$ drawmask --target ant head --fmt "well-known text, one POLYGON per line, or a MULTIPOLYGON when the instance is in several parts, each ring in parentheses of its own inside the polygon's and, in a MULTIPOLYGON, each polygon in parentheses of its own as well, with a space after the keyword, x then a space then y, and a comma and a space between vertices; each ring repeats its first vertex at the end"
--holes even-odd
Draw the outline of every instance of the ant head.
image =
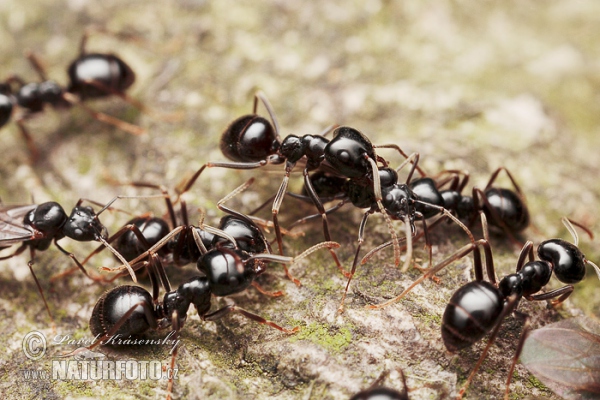
POLYGON ((245 252, 238 249, 230 249, 219 246, 209 251, 197 260, 197 267, 200 271, 205 273, 212 292, 217 296, 225 296, 240 292, 250 286, 256 276, 256 272, 254 267, 254 263, 244 261, 250 256, 245 252))
POLYGON ((546 261, 552 265, 555 275, 561 282, 569 284, 577 283, 584 279, 586 269, 585 267, 586 261, 584 256, 577 246, 561 239, 551 239, 540 243, 537 250, 538 256, 541 260, 546 261))
POLYGON ((383 167, 378 170, 381 187, 390 187, 395 184, 396 184, 398 180, 398 176, 397 172, 393 169, 388 167, 383 167))
POLYGON ((334 137, 325 148, 325 158, 330 165, 339 173, 349 178, 359 178, 364 176, 371 170, 371 166, 366 157, 376 160, 376 155, 372 144, 368 138, 358 130, 346 126, 342 126, 335 129, 333 133, 334 137))
POLYGON ((250 114, 241 117, 233 121, 226 129, 222 135, 220 143, 220 148, 223 154, 228 158, 235 161, 244 162, 254 162, 263 160, 270 155, 275 154, 279 148, 280 144, 277 133, 272 124, 266 119, 254 114, 250 114))
POLYGON ((77 241, 98 241, 101 239, 107 240, 108 234, 106 227, 102 225, 91 207, 87 206, 83 207, 74 207, 63 228, 65 236, 77 241))
POLYGON ((24 222, 32 226, 37 230, 43 232, 48 237, 55 236, 56 232, 60 230, 67 220, 67 216, 61 205, 55 202, 47 202, 37 206, 37 207, 25 215, 24 222))
POLYGON ((404 220, 405 216, 408 216, 411 224, 411 226, 414 222, 416 210, 414 200, 416 196, 408 186, 404 184, 396 184, 387 188, 382 188, 382 196, 383 194, 382 204, 387 212, 393 219, 404 220))

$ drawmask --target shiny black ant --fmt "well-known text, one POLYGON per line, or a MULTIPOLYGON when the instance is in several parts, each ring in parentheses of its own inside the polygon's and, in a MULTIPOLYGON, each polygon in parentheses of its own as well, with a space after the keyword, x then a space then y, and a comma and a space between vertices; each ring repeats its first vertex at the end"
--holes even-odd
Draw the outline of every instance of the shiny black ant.
MULTIPOLYGON (((118 238, 115 248, 135 257, 129 258, 130 263, 134 269, 140 269, 149 262, 164 264, 173 264, 177 266, 183 266, 196 261, 204 254, 218 246, 239 249, 251 255, 265 253, 271 253, 271 246, 258 225, 249 217, 224 205, 227 201, 250 186, 255 178, 251 178, 222 199, 217 202, 217 208, 228 214, 221 219, 218 229, 208 226, 201 222, 199 226, 189 225, 185 203, 181 200, 182 225, 177 224, 171 200, 166 190, 159 186, 147 183, 134 183, 135 186, 155 188, 161 190, 165 198, 174 228, 165 234, 163 227, 167 223, 154 217, 138 217, 107 240, 111 242, 118 238), (140 230, 139 225, 147 229, 140 230), (136 250, 129 253, 129 249, 136 250)), ((255 282, 251 283, 263 294, 274 296, 279 296, 283 292, 267 292, 255 282)), ((123 267, 113 269, 107 268, 101 269, 111 272, 120 272, 123 267)), ((102 249, 100 246, 86 260, 102 249)), ((284 262, 284 268, 287 275, 291 275, 284 262)), ((167 279, 163 272, 160 279, 167 279)), ((297 279, 290 277, 297 284, 297 279)))
MULTIPOLYGON (((481 210, 485 213, 490 226, 503 231, 506 236, 516 243, 522 244, 514 236, 529 226, 530 218, 524 196, 519 186, 510 172, 504 167, 500 167, 493 172, 483 191, 475 186, 472 190, 472 196, 466 196, 461 194, 469 179, 469 174, 463 171, 451 170, 444 171, 441 175, 449 174, 450 178, 440 182, 428 177, 424 177, 411 181, 409 186, 418 197, 429 203, 444 207, 452 212, 461 220, 468 221, 470 226, 477 218, 481 210), (493 184, 502 170, 506 173, 513 185, 515 191, 505 188, 494 187, 493 184), (447 182, 451 182, 451 188, 444 190, 438 189, 447 182), (463 178, 459 179, 460 174, 463 178)), ((438 215, 439 211, 426 205, 416 205, 417 209, 427 218, 438 215)))
MULTIPOLYGON (((375 153, 376 148, 393 148, 409 160, 415 157, 406 155, 399 146, 391 144, 374 146, 365 135, 356 129, 346 126, 333 126, 319 135, 306 135, 302 136, 290 135, 281 140, 279 127, 272 108, 265 95, 259 91, 254 96, 253 113, 240 117, 232 122, 222 134, 220 145, 223 154, 233 162, 207 162, 179 189, 179 194, 187 192, 206 168, 220 167, 236 169, 254 169, 270 164, 285 164, 283 180, 274 198, 272 208, 272 217, 280 254, 283 254, 282 230, 278 218, 280 207, 287 190, 290 174, 298 162, 303 161, 305 165, 303 170, 304 182, 308 195, 316 207, 322 219, 325 241, 331 240, 327 215, 320 199, 311 182, 309 172, 318 168, 348 179, 361 188, 372 188, 372 203, 377 210, 384 210, 382 190, 381 189, 378 162, 387 167, 387 162, 375 153), (272 122, 256 114, 259 100, 263 103, 269 114, 272 122), (330 140, 324 137, 331 131, 333 138, 330 140)), ((390 233, 393 238, 397 265, 400 259, 397 237, 387 213, 382 212, 390 229, 390 233)), ((330 250, 338 268, 346 276, 350 276, 343 268, 336 254, 330 250)), ((416 162, 413 162, 410 175, 416 169, 423 174, 416 162)))
MULTIPOLYGON (((197 268, 205 275, 193 277, 173 291, 167 283, 162 303, 158 299, 158 285, 156 279, 157 269, 163 268, 157 258, 146 264, 153 287, 153 295, 141 287, 128 285, 117 287, 105 293, 97 302, 90 319, 90 330, 98 339, 91 345, 84 349, 77 350, 69 355, 74 355, 86 349, 91 350, 107 339, 117 335, 125 336, 140 335, 151 329, 156 330, 170 326, 175 333, 175 339, 185 323, 190 305, 194 305, 202 321, 214 321, 236 311, 245 317, 259 323, 267 325, 289 334, 297 332, 299 327, 288 329, 255 314, 231 304, 210 313, 212 295, 219 296, 229 296, 241 292, 254 283, 254 279, 264 271, 263 262, 274 262, 290 264, 321 248, 330 248, 339 247, 338 243, 324 242, 310 248, 295 258, 269 254, 252 254, 226 243, 218 242, 214 248, 201 255, 197 262, 197 268)), ((177 351, 177 346, 172 352, 171 369, 174 370, 177 351)), ((171 397, 173 381, 169 378, 167 399, 171 397)))
MULTIPOLYGON (((420 210, 434 209, 437 213, 441 213, 455 222, 466 232, 471 242, 475 242, 470 230, 442 205, 429 202, 419 196, 405 183, 398 183, 398 172, 390 167, 382 167, 377 169, 381 185, 382 201, 376 201, 375 191, 362 182, 349 179, 344 181, 334 197, 339 197, 340 193, 345 196, 338 204, 328 211, 335 210, 348 201, 358 208, 369 208, 364 214, 359 226, 358 243, 348 279, 338 311, 342 312, 347 292, 357 267, 366 224, 369 216, 374 213, 383 210, 387 219, 404 221, 405 236, 407 252, 405 262, 402 271, 406 271, 412 259, 412 238, 415 233, 415 220, 421 220, 424 226, 424 230, 427 246, 432 249, 427 234, 426 215, 420 210)), ((408 159, 396 169, 401 170, 407 163, 412 162, 412 167, 407 178, 408 183, 415 169, 419 159, 418 153, 406 158, 408 159)), ((396 266, 399 262, 399 257, 395 249, 396 266)))
MULTIPOLYGON (((514 236, 527 228, 530 222, 530 218, 524 195, 510 172, 503 166, 494 171, 484 189, 482 190, 476 187, 472 188, 472 196, 466 196, 461 194, 468 182, 469 176, 467 171, 451 170, 444 171, 437 176, 449 175, 450 177, 441 181, 428 177, 421 177, 410 182, 409 186, 415 195, 425 202, 436 206, 445 208, 462 221, 466 221, 470 227, 481 212, 484 212, 491 226, 502 231, 515 243, 522 245, 514 236), (506 173, 514 187, 515 191, 505 188, 494 187, 493 184, 502 170, 506 173), (448 182, 452 183, 449 189, 439 189, 448 182)), ((420 202, 414 207, 427 219, 440 215, 439 209, 420 202)), ((387 242, 372 250, 363 257, 361 264, 365 263, 377 252, 392 245, 392 242, 387 242)), ((441 218, 430 225, 430 229, 441 222, 441 218)), ((427 242, 427 230, 416 236, 418 237, 424 234, 427 242)))
MULTIPOLYGON (((37 205, 0 205, 0 250, 18 243, 22 243, 12 254, 0 257, 0 260, 6 260, 22 253, 29 248, 30 252, 30 259, 28 265, 53 324, 54 322, 40 284, 33 270, 35 252, 47 250, 52 243, 63 253, 70 257, 81 271, 88 277, 93 279, 73 254, 65 250, 58 244, 58 240, 67 237, 80 242, 99 241, 115 255, 125 266, 130 273, 133 280, 137 281, 129 263, 106 240, 108 235, 106 227, 99 221, 98 216, 114 202, 123 196, 117 196, 108 203, 96 214, 90 206, 81 206, 84 199, 79 200, 68 217, 61 205, 55 202, 48 202, 37 205)), ((86 200, 95 204, 99 203, 86 200)))
POLYGON ((13 75, 0 84, 0 128, 9 122, 14 110, 18 108, 21 112, 14 117, 21 133, 27 144, 33 161, 38 159, 39 153, 30 134, 24 124, 24 120, 34 114, 42 112, 45 106, 49 105, 57 109, 64 109, 75 105, 79 105, 97 120, 111 124, 129 133, 137 135, 144 133, 143 129, 100 112, 93 110, 82 103, 83 100, 92 99, 116 95, 141 108, 144 107, 124 93, 135 82, 135 73, 125 62, 114 54, 96 53, 88 53, 84 50, 90 32, 86 31, 81 40, 79 56, 68 67, 69 84, 65 89, 56 82, 48 79, 41 63, 33 53, 28 53, 27 57, 42 81, 28 83, 17 75, 13 75))
MULTIPOLYGON (((551 300, 555 307, 568 298, 574 289, 573 284, 583 280, 587 264, 593 267, 600 279, 600 268, 585 257, 578 247, 578 236, 572 225, 580 227, 593 238, 592 233, 585 227, 564 217, 562 221, 574 238, 573 244, 561 239, 545 240, 538 245, 537 250, 539 260, 535 260, 533 250, 533 242, 528 241, 521 250, 516 266, 516 272, 506 276, 497 283, 491 249, 487 238, 464 246, 439 264, 427 270, 425 274, 411 284, 398 296, 382 304, 366 306, 371 309, 381 308, 400 300, 417 285, 427 278, 431 277, 451 263, 473 252, 475 280, 464 285, 456 291, 449 301, 442 319, 442 338, 447 349, 452 352, 468 347, 490 333, 488 342, 477 363, 457 396, 458 400, 462 397, 487 354, 497 335, 503 321, 511 312, 524 321, 524 326, 508 376, 505 398, 508 398, 509 386, 513 371, 523 345, 529 325, 529 316, 516 310, 522 298, 532 301, 551 300), (545 293, 537 294, 549 281, 553 273, 559 281, 568 284, 562 287, 545 293), (484 249, 486 270, 489 282, 483 280, 483 269, 479 245, 484 249)), ((487 222, 483 211, 481 215, 484 237, 487 237, 487 222)))

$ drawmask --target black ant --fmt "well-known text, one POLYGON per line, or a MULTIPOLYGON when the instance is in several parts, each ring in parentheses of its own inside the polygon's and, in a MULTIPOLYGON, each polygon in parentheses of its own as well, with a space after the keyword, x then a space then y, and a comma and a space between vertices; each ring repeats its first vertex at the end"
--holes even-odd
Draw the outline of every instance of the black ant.
MULTIPOLYGON (((256 322, 267 325, 289 334, 297 332, 299 327, 288 329, 255 314, 230 304, 210 313, 212 295, 219 296, 229 296, 243 291, 253 284, 255 278, 264 271, 262 262, 267 261, 290 264, 323 247, 330 248, 339 247, 338 243, 324 242, 310 248, 295 258, 269 254, 251 254, 239 248, 232 248, 220 243, 199 257, 197 264, 198 269, 206 276, 195 276, 172 292, 167 280, 165 288, 166 292, 162 302, 158 302, 158 287, 156 279, 156 269, 163 269, 159 259, 153 259, 145 265, 149 272, 153 287, 153 295, 141 287, 128 285, 117 287, 105 293, 97 302, 90 319, 90 330, 98 339, 85 349, 91 350, 108 338, 118 335, 126 336, 140 335, 149 330, 171 327, 175 333, 175 338, 184 325, 190 305, 194 305, 202 321, 215 321, 235 311, 256 322)), ((172 352, 171 371, 175 366, 177 347, 172 352)), ((168 385, 168 399, 170 398, 173 383, 171 376, 168 385)), ((84 349, 79 349, 69 355, 73 355, 84 349)))
MULTIPOLYGON (((461 222, 447 209, 442 205, 428 202, 428 199, 422 199, 405 183, 398 183, 398 175, 395 169, 387 167, 378 168, 381 186, 382 200, 376 201, 375 191, 361 182, 347 179, 339 189, 337 193, 344 193, 345 197, 338 204, 328 211, 335 210, 348 201, 358 208, 369 208, 364 214, 359 226, 358 243, 348 279, 338 311, 342 312, 348 289, 357 267, 366 224, 369 216, 377 211, 384 210, 387 219, 404 221, 405 229, 405 236, 407 251, 405 262, 402 271, 406 271, 412 259, 412 238, 415 233, 415 220, 421 220, 424 225, 424 229, 427 246, 431 249, 427 234, 426 215, 421 211, 426 207, 446 216, 459 225, 467 234, 472 243, 475 241, 469 229, 461 222)), ((402 169, 408 162, 412 162, 412 167, 407 180, 409 181, 416 167, 419 157, 417 153, 409 157, 398 169, 402 169)), ((396 266, 400 257, 395 253, 396 266)))
MULTIPOLYGON (((185 203, 181 200, 182 225, 177 224, 172 203, 165 189, 159 186, 147 183, 135 183, 135 186, 155 188, 161 190, 165 198, 174 228, 165 234, 163 228, 164 221, 159 219, 147 217, 140 217, 121 229, 110 238, 109 242, 119 239, 115 247, 119 250, 136 249, 130 253, 136 257, 129 258, 132 268, 138 269, 148 263, 147 258, 155 260, 151 262, 171 263, 177 266, 183 266, 196 261, 204 254, 218 246, 225 247, 232 247, 251 254, 271 253, 271 246, 259 227, 247 216, 226 206, 225 202, 244 190, 254 182, 253 177, 217 202, 217 207, 228 214, 221 219, 218 229, 208 226, 201 222, 200 227, 189 225, 185 203), (139 230, 140 225, 147 229, 139 230)), ((282 295, 282 292, 267 292, 256 283, 251 283, 263 294, 274 296, 282 295)), ((103 268, 104 271, 117 272, 122 270, 121 266, 115 269, 103 268)), ((100 246, 86 260, 102 249, 100 246)), ((284 263, 286 275, 291 276, 287 268, 284 263)), ((298 284, 298 280, 292 277, 293 281, 298 284)))
MULTIPOLYGON (((504 231, 511 240, 518 243, 513 235, 525 229, 529 224, 530 219, 525 200, 520 188, 510 172, 504 167, 499 167, 491 176, 483 191, 475 186, 472 190, 472 197, 460 194, 469 180, 469 174, 463 171, 451 170, 444 171, 440 175, 451 174, 451 178, 438 183, 430 177, 422 177, 411 181, 408 185, 414 196, 421 201, 414 203, 415 215, 420 215, 423 221, 439 215, 442 208, 453 214, 462 221, 469 221, 469 225, 473 224, 475 218, 482 212, 489 218, 490 225, 504 231), (497 188, 492 186, 501 171, 505 171, 517 192, 504 188, 497 188), (439 190, 447 181, 452 183, 450 189, 439 190), (458 175, 463 175, 463 179, 458 179, 458 175)), ((372 250, 363 257, 360 264, 364 264, 377 252, 390 246, 393 242, 387 242, 372 250)), ((429 258, 431 264, 431 246, 427 235, 427 231, 442 221, 441 217, 428 227, 425 225, 422 233, 425 237, 426 245, 430 251, 429 258)), ((412 244, 407 244, 409 253, 412 244)), ((449 216, 446 212, 445 216, 449 216)))
POLYGON ((63 253, 70 257, 81 271, 88 277, 92 279, 83 266, 72 253, 68 252, 58 244, 58 240, 67 237, 80 242, 99 241, 115 255, 125 266, 130 273, 133 280, 137 281, 129 263, 107 242, 107 229, 98 219, 99 214, 110 207, 113 202, 122 197, 118 195, 108 203, 96 214, 90 206, 81 206, 84 199, 79 200, 68 217, 61 205, 55 202, 48 202, 37 205, 27 205, 23 206, 11 205, 0 205, 0 249, 19 243, 22 243, 13 253, 7 256, 0 257, 0 260, 5 260, 21 254, 29 247, 30 253, 30 259, 28 265, 53 324, 54 322, 40 284, 33 270, 33 265, 36 251, 44 251, 53 243, 63 253))
POLYGON ((56 82, 48 79, 44 69, 34 53, 28 53, 27 57, 42 81, 28 83, 18 76, 13 75, 0 85, 0 128, 8 123, 15 108, 23 110, 14 118, 27 144, 34 162, 39 158, 39 152, 23 122, 30 115, 42 112, 45 106, 49 105, 57 109, 69 108, 74 105, 79 105, 96 119, 103 122, 111 124, 129 133, 137 135, 144 133, 143 129, 100 112, 93 110, 82 103, 83 100, 92 99, 116 95, 141 108, 144 107, 124 93, 135 82, 135 73, 125 62, 114 54, 96 53, 86 53, 85 48, 89 32, 85 31, 81 41, 79 57, 70 64, 67 71, 69 79, 69 85, 65 89, 56 82), (18 86, 15 91, 13 84, 18 86))
MULTIPOLYGON (((311 182, 309 171, 320 168, 334 175, 343 177, 364 188, 372 188, 373 196, 372 202, 378 211, 384 210, 382 190, 381 190, 378 161, 387 167, 387 162, 375 153, 375 148, 391 148, 396 150, 406 158, 411 158, 402 151, 399 146, 391 144, 374 146, 365 135, 356 129, 345 126, 332 126, 319 135, 307 135, 301 136, 289 135, 280 141, 280 130, 272 108, 265 95, 259 91, 254 96, 253 113, 240 117, 232 122, 222 134, 220 145, 223 154, 233 162, 207 162, 178 190, 180 194, 187 192, 206 168, 219 167, 238 169, 254 169, 270 164, 285 164, 284 178, 274 198, 272 209, 272 218, 280 254, 283 254, 282 230, 278 218, 280 207, 287 190, 290 174, 298 162, 302 160, 306 163, 303 171, 304 183, 309 196, 322 218, 325 241, 331 240, 327 215, 320 199, 311 182), (259 100, 263 103, 270 116, 272 124, 266 119, 256 114, 259 100), (333 137, 331 141, 323 136, 331 131, 333 137)), ((382 212, 390 228, 390 233, 396 244, 397 237, 387 213, 382 212)), ((343 269, 336 254, 330 250, 338 268, 346 276, 350 275, 343 269)), ((398 245, 394 245, 397 264, 400 258, 398 245)), ((416 169, 424 174, 414 162, 410 173, 416 169)))
MULTIPOLYGON (((528 227, 530 218, 524 196, 519 186, 510 172, 504 167, 500 167, 493 172, 483 191, 475 186, 472 190, 472 196, 465 196, 461 194, 469 179, 469 174, 464 171, 450 170, 444 171, 439 175, 451 174, 450 178, 438 183, 431 178, 423 177, 412 181, 409 185, 415 194, 424 201, 444 207, 454 213, 459 219, 473 223, 481 210, 485 213, 490 226, 501 230, 514 242, 523 245, 513 236, 528 227), (506 173, 513 185, 515 191, 505 188, 499 188, 492 186, 501 171, 506 173), (451 188, 444 190, 439 190, 446 182, 451 182, 451 188), (463 179, 458 179, 459 175, 463 175, 463 179)), ((438 210, 424 205, 416 205, 417 208, 427 219, 439 214, 438 210)))
POLYGON ((524 321, 524 326, 508 376, 504 398, 508 398, 510 381, 527 333, 529 322, 529 316, 516 310, 522 298, 532 301, 552 300, 552 305, 557 306, 570 296, 574 289, 572 284, 580 282, 584 278, 586 264, 593 266, 600 279, 600 269, 592 262, 586 259, 578 247, 578 236, 572 225, 580 227, 593 238, 592 232, 581 225, 563 217, 562 221, 574 238, 573 244, 561 239, 545 240, 538 245, 537 251, 539 260, 535 261, 532 241, 526 242, 520 253, 516 266, 516 272, 506 276, 498 283, 496 278, 491 248, 487 239, 487 222, 483 211, 481 215, 485 238, 464 246, 439 264, 429 269, 398 296, 382 304, 366 306, 371 309, 381 308, 398 301, 425 279, 433 276, 452 262, 462 258, 473 251, 474 263, 475 280, 464 285, 455 292, 447 306, 442 319, 442 338, 447 349, 452 352, 468 347, 490 333, 489 340, 476 365, 458 394, 457 399, 462 397, 498 334, 499 330, 504 319, 512 312, 524 321), (560 282, 568 284, 562 287, 545 293, 537 294, 550 280, 553 273, 560 282), (484 247, 486 270, 489 282, 483 281, 483 270, 479 246, 484 247))

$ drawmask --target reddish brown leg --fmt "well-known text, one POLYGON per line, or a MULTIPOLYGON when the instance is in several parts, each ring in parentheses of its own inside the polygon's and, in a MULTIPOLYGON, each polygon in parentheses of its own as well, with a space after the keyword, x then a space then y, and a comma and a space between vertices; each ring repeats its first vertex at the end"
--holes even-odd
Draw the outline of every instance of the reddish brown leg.
POLYGON ((300 330, 299 326, 291 329, 284 328, 269 320, 267 320, 255 314, 240 308, 234 305, 228 305, 216 311, 209 314, 202 316, 202 319, 208 321, 213 321, 221 318, 232 312, 236 312, 241 314, 245 317, 256 322, 270 326, 281 331, 289 334, 294 333, 300 330))

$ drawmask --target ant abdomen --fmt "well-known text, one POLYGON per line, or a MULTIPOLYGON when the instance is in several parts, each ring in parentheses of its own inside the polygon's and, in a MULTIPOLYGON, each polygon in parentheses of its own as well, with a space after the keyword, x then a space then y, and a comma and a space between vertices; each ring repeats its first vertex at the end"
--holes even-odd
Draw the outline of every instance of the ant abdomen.
MULTIPOLYGON (((128 261, 133 260, 158 242, 170 232, 169 226, 163 219, 155 217, 138 217, 131 220, 126 224, 136 226, 147 242, 142 244, 135 233, 130 230, 121 235, 114 246, 120 254, 128 261)), ((167 254, 168 250, 166 247, 158 250, 158 255, 163 256, 167 254)))
POLYGON ((47 236, 54 236, 63 226, 67 220, 67 216, 66 213, 61 205, 55 202, 47 202, 39 205, 25 215, 23 223, 30 225, 37 230, 42 232, 47 236))
MULTIPOLYGON (((506 227, 512 232, 519 232, 528 227, 530 218, 528 210, 523 201, 516 193, 510 190, 502 188, 489 188, 485 193, 486 200, 493 209, 493 211, 506 227)), ((486 203, 483 209, 490 224, 497 227, 502 228, 491 214, 486 203)))
POLYGON ((74 61, 68 68, 68 74, 70 81, 68 92, 79 95, 82 99, 103 97, 112 95, 113 93, 107 91, 106 88, 110 89, 116 92, 123 92, 133 84, 135 80, 135 74, 131 68, 123 61, 114 55, 110 54, 91 53, 83 55, 74 61))
MULTIPOLYGON (((111 290, 103 294, 94 307, 90 321, 90 329, 93 335, 100 336, 107 334, 123 317, 131 308, 137 304, 142 302, 151 307, 153 303, 151 294, 141 287, 129 285, 124 285, 111 290)), ((145 332, 152 327, 152 323, 146 313, 146 307, 139 305, 131 314, 128 318, 124 320, 119 328, 114 334, 129 335, 139 335, 145 332)))
POLYGON ((537 250, 539 258, 550 263, 553 267, 555 275, 561 282, 569 284, 577 283, 583 280, 586 271, 585 264, 586 264, 584 256, 577 246, 573 244, 560 239, 551 239, 540 243, 537 250))
MULTIPOLYGON (((220 220, 219 229, 235 238, 238 248, 249 253, 270 253, 271 251, 270 247, 263 234, 257 226, 232 215, 227 215, 220 220)), ((216 247, 219 242, 222 247, 233 247, 232 243, 226 241, 222 238, 214 235, 210 247, 216 247)))
POLYGON ((492 284, 485 281, 472 281, 462 287, 454 293, 444 313, 442 323, 442 339, 447 349, 452 352, 465 348, 478 341, 494 327, 504 307, 504 295, 492 284))
POLYGON ((244 162, 253 162, 262 160, 276 152, 279 147, 279 143, 277 133, 270 122, 266 119, 257 115, 250 114, 241 117, 233 121, 226 129, 222 135, 220 143, 220 148, 223 154, 228 158, 235 161, 244 162))

